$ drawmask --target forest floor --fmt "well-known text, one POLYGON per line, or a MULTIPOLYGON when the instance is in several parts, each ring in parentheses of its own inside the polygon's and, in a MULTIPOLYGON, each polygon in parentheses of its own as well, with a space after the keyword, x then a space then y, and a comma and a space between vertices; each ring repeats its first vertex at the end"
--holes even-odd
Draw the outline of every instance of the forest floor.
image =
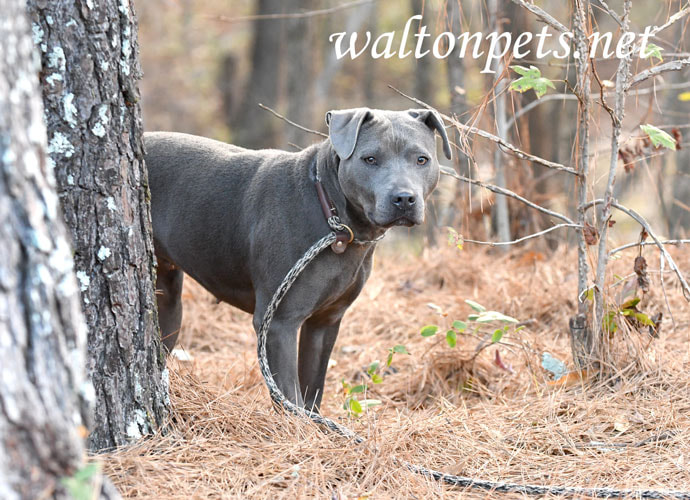
MULTIPOLYGON (((601 376, 557 386, 540 364, 543 352, 571 364, 568 321, 575 309, 576 272, 574 252, 562 248, 548 255, 519 248, 505 254, 474 247, 461 251, 447 247, 404 258, 385 248, 377 256, 372 277, 344 320, 328 372, 322 412, 366 436, 368 445, 359 445, 274 410, 258 369, 255 338, 250 316, 216 301, 189 278, 185 286, 182 343, 192 361, 169 360, 172 414, 170 431, 101 457, 106 471, 126 498, 212 498, 457 498, 458 490, 399 468, 396 458, 449 473, 497 481, 563 486, 690 490, 690 308, 671 273, 663 276, 675 326, 670 318, 660 283, 658 253, 646 246, 651 286, 637 308, 650 315, 665 312, 659 339, 623 325, 607 344, 610 361, 601 376), (510 329, 500 342, 476 351, 485 335, 460 335, 455 348, 448 347, 444 335, 454 320, 465 320, 472 313, 467 298, 526 323, 523 330, 510 329), (369 382, 368 396, 382 401, 357 419, 346 415, 342 379, 353 385, 368 380, 366 369, 374 359, 385 363, 389 347, 404 344, 411 355, 396 354, 380 385, 369 382), (429 324, 439 325, 442 331, 434 337, 421 337, 420 328, 429 324)), ((633 264, 637 249, 622 251, 611 272, 634 281, 633 264)), ((670 249, 681 269, 690 270, 690 251, 670 249)), ((621 301, 620 292, 632 288, 623 282, 609 293, 612 301, 621 301)), ((485 499, 493 494, 474 490, 463 495, 485 499)), ((482 329, 490 338, 494 328, 482 329)))

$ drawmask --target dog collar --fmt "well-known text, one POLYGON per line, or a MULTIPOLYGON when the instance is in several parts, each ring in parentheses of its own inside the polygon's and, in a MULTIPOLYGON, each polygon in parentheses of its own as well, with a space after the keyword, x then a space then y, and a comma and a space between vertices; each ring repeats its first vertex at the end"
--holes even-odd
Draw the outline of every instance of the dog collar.
POLYGON ((342 223, 338 215, 337 209, 328 196, 321 182, 316 179, 315 185, 322 211, 327 223, 333 230, 336 236, 336 240, 330 245, 334 253, 339 254, 343 253, 346 249, 348 245, 354 241, 354 233, 350 227, 342 223))

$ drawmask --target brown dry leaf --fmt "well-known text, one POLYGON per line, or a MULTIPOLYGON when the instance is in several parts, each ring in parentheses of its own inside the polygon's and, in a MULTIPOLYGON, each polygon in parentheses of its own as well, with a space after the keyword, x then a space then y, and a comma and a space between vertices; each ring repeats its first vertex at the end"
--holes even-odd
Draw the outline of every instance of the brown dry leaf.
POLYGON ((597 230, 590 224, 586 221, 583 231, 586 244, 591 246, 596 244, 599 236, 597 230))
POLYGON ((643 256, 639 256, 635 258, 634 265, 634 271, 637 276, 637 283, 640 289, 645 293, 649 291, 649 281, 646 270, 647 266, 646 260, 643 256))
POLYGON ((682 135, 679 129, 674 127, 671 131, 671 135, 672 135, 676 142, 676 150, 681 150, 682 135))

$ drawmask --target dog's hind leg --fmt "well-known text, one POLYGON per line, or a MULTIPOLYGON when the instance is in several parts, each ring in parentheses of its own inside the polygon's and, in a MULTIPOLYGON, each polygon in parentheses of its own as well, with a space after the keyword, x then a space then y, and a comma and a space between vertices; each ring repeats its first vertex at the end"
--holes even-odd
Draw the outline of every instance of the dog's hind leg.
POLYGON ((338 334, 341 318, 327 320, 316 318, 309 318, 302 327, 299 344, 299 377, 301 390, 306 408, 319 412, 320 406, 323 394, 325 377, 331 352, 338 334))
POLYGON ((172 350, 176 343, 180 329, 182 317, 182 308, 181 297, 184 274, 182 270, 164 260, 159 258, 156 285, 156 291, 158 310, 158 315, 161 332, 161 339, 168 352, 172 350))

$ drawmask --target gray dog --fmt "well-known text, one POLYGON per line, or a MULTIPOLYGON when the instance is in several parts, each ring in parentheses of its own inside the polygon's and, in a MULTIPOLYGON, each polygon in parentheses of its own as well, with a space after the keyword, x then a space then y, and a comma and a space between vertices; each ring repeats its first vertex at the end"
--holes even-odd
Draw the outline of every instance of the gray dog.
POLYGON ((451 159, 450 145, 439 114, 429 110, 385 111, 362 108, 328 112, 329 139, 296 153, 273 150, 249 150, 200 137, 176 133, 158 132, 145 134, 151 194, 154 242, 158 265, 157 285, 159 318, 165 346, 172 350, 182 322, 181 292, 184 271, 219 299, 252 314, 257 332, 270 299, 287 272, 312 244, 331 231, 326 217, 337 214, 346 226, 332 250, 323 251, 297 280, 278 309, 267 337, 267 360, 280 389, 292 403, 319 410, 328 362, 345 311, 359 294, 370 273, 376 239, 393 226, 413 226, 424 221, 425 200, 439 181, 434 130, 442 137, 445 156, 451 159))

